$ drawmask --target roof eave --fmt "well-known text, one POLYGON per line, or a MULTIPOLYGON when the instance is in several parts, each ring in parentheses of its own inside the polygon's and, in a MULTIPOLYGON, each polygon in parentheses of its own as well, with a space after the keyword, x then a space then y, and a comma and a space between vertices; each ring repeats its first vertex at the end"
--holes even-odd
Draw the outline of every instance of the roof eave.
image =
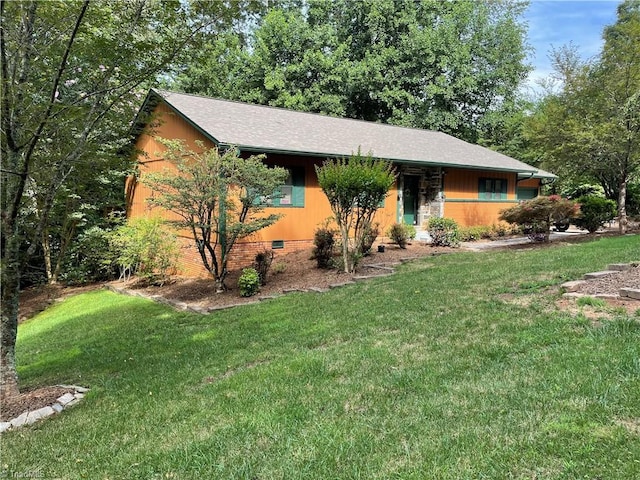
MULTIPOLYGON (((416 165, 434 167, 445 167, 492 171, 497 171, 514 173, 535 174, 537 170, 531 169, 487 166, 482 166, 457 163, 435 162, 419 160, 380 157, 372 156, 399 164, 410 165, 416 165)), ((326 152, 312 152, 299 150, 289 150, 270 147, 260 147, 248 145, 241 145, 225 142, 221 144, 230 145, 234 145, 243 151, 259 153, 306 156, 322 158, 342 158, 350 155, 326 152)))

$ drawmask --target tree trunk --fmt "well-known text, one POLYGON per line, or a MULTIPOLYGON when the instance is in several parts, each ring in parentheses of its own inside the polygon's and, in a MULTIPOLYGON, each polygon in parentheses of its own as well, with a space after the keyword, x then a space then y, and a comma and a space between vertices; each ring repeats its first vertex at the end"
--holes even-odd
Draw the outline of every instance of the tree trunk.
POLYGON ((55 284, 56 282, 52 266, 51 252, 48 228, 44 228, 41 237, 41 245, 43 250, 43 254, 47 279, 49 284, 55 284))
POLYGON ((344 225, 341 225, 342 245, 343 254, 344 268, 345 273, 351 273, 350 257, 349 252, 349 246, 348 227, 344 225))
POLYGON ((19 293, 19 246, 20 242, 18 235, 13 231, 9 231, 3 224, 6 242, 2 268, 1 303, 0 378, 0 403, 5 399, 19 394, 17 368, 16 370, 15 345, 17 336, 19 293))
POLYGON ((626 178, 620 181, 619 189, 618 202, 618 213, 619 233, 624 235, 627 231, 628 225, 628 221, 626 211, 626 203, 627 183, 626 178))

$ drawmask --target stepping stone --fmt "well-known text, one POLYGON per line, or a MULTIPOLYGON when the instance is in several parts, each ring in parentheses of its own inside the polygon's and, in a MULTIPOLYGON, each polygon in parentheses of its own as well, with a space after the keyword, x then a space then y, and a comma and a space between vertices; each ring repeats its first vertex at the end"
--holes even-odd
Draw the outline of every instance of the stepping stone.
POLYGON ((587 281, 583 280, 576 280, 574 281, 570 281, 563 283, 560 287, 566 291, 567 292, 573 292, 577 291, 579 287, 583 285, 588 283, 587 281))
POLYGON ((640 300, 640 289, 624 288, 620 290, 620 297, 624 297, 633 299, 638 300, 640 300))
POLYGON ((606 271, 593 272, 585 274, 584 273, 583 279, 587 280, 590 279, 594 279, 603 277, 617 273, 619 273, 618 271, 610 270, 604 270, 606 271))

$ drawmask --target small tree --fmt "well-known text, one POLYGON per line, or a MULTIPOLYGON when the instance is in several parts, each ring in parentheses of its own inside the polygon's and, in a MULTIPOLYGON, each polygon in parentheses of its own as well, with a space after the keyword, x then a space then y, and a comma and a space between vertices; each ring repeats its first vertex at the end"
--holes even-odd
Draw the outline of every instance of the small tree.
POLYGON ((594 233, 606 223, 612 220, 616 214, 616 203, 612 200, 596 196, 581 196, 577 201, 580 205, 580 214, 574 221, 577 227, 588 230, 589 233, 594 233))
POLYGON ((554 223, 562 220, 575 218, 579 213, 579 205, 572 201, 556 195, 546 197, 544 196, 537 197, 531 200, 524 201, 510 208, 500 212, 500 219, 509 223, 515 223, 530 231, 529 235, 532 240, 549 241, 551 227, 554 223))
POLYGON ((371 155, 364 156, 359 152, 349 159, 326 160, 321 167, 316 166, 319 184, 328 199, 342 238, 342 245, 344 269, 347 274, 354 271, 360 258, 365 252, 361 251, 365 243, 365 236, 370 235, 373 217, 389 191, 395 180, 395 173, 392 165, 384 160, 373 159, 371 155))
POLYGON ((158 282, 163 285, 168 276, 175 268, 178 256, 177 239, 175 235, 169 231, 164 220, 157 216, 134 219, 121 226, 111 233, 110 243, 120 271, 121 278, 125 279, 130 275, 134 274, 149 282, 158 282))
POLYGON ((203 144, 199 143, 202 153, 191 151, 180 141, 162 140, 167 149, 163 157, 175 165, 176 171, 144 175, 142 181, 159 194, 149 202, 153 205, 161 207, 176 214, 180 218, 171 222, 178 228, 185 228, 189 230, 199 252, 203 266, 212 276, 216 284, 216 292, 221 294, 226 288, 224 281, 228 273, 227 266, 230 253, 237 242, 276 222, 282 216, 274 214, 258 215, 264 208, 265 201, 274 195, 278 187, 284 183, 288 173, 284 168, 269 168, 262 161, 263 155, 240 158, 236 149, 231 148, 221 153, 217 148, 205 149, 203 144))

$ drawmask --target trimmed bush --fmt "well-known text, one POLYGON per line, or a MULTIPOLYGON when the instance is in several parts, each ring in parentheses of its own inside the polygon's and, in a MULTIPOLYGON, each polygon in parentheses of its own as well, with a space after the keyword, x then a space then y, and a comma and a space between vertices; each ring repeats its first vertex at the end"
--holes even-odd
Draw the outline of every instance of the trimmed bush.
POLYGON ((266 249, 256 254, 253 267, 258 273, 261 285, 266 285, 268 273, 274 258, 274 254, 272 250, 266 249))
POLYGON ((431 244, 434 246, 456 246, 459 244, 458 227, 457 223, 452 218, 445 218, 433 217, 429 219, 428 226, 428 231, 431 238, 431 244))
POLYGON ((580 206, 580 215, 574 221, 575 225, 579 228, 587 230, 590 234, 596 232, 599 228, 603 227, 605 223, 611 221, 616 215, 616 203, 612 200, 607 199, 597 196, 582 196, 577 201, 580 206))
POLYGON ((359 248, 359 253, 365 256, 369 254, 374 243, 379 234, 379 223, 372 223, 363 227, 363 234, 361 240, 361 244, 359 248))
POLYGON ((333 260, 335 245, 336 247, 335 237, 336 231, 326 226, 322 226, 317 229, 314 234, 314 246, 311 258, 316 260, 318 268, 324 269, 333 268, 333 260))
POLYGON ((260 280, 258 272, 253 268, 245 268, 242 272, 241 276, 239 277, 238 284, 240 291, 241 297, 249 297, 255 295, 259 290, 260 284, 260 280))
POLYGON ((393 243, 397 244, 401 249, 405 249, 407 244, 410 239, 415 237, 416 233, 415 227, 402 223, 395 223, 388 229, 387 235, 393 243))

